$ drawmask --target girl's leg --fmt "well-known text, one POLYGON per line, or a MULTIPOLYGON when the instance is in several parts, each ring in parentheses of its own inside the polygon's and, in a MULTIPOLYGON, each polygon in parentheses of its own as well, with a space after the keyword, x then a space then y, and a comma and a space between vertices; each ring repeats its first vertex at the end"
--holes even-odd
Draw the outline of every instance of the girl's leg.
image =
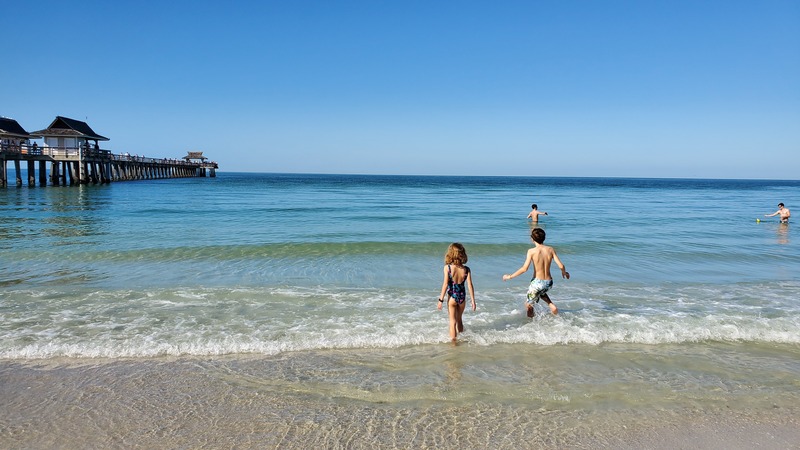
POLYGON ((464 311, 465 311, 466 306, 466 302, 465 302, 460 305, 457 306, 457 331, 459 332, 463 332, 464 330, 463 322, 462 320, 464 311))
POLYGON ((449 329, 451 341, 455 342, 457 337, 458 329, 457 327, 458 323, 458 315, 457 317, 458 305, 454 299, 450 298, 448 301, 449 323, 449 329))

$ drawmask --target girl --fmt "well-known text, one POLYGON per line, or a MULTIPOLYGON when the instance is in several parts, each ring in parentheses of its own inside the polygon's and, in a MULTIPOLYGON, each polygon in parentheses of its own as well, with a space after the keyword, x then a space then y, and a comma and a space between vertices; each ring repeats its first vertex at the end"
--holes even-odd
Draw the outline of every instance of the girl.
POLYGON ((447 302, 449 314, 449 329, 451 340, 455 343, 458 332, 463 332, 462 316, 466 306, 466 294, 465 283, 469 289, 472 310, 476 311, 476 304, 474 296, 474 291, 470 268, 464 265, 468 260, 464 246, 459 243, 451 243, 448 248, 444 259, 445 265, 443 269, 443 281, 438 302, 437 309, 441 311, 447 293, 447 302))

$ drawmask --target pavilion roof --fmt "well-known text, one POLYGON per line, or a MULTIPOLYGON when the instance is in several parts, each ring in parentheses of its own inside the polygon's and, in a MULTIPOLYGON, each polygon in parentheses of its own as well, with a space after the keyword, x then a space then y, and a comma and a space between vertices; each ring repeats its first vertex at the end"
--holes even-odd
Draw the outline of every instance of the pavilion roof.
POLYGON ((36 138, 37 136, 32 135, 22 128, 16 120, 10 118, 0 117, 0 136, 5 137, 24 138, 22 139, 32 138, 36 138))
POLYGON ((187 151, 188 155, 183 158, 188 161, 194 159, 198 159, 204 161, 208 159, 208 158, 204 156, 202 151, 187 151))
POLYGON ((35 132, 34 134, 46 137, 58 137, 62 136, 81 137, 88 139, 102 141, 107 141, 110 139, 98 134, 85 122, 60 116, 57 116, 48 128, 35 132))

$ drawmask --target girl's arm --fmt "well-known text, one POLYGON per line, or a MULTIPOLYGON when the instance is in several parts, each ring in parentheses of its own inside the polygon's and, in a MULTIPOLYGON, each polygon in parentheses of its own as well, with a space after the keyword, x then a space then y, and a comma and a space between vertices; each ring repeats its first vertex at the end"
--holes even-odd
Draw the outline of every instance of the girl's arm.
POLYGON ((437 309, 441 311, 444 300, 445 293, 446 293, 448 277, 447 271, 447 267, 445 265, 443 268, 443 280, 439 297, 437 303, 437 309))
POLYGON ((474 289, 471 274, 471 270, 468 270, 467 275, 467 283, 469 290, 471 299, 471 303, 472 311, 476 311, 477 307, 474 294, 474 289))
POLYGON ((532 255, 530 249, 526 255, 526 259, 523 265, 517 271, 510 275, 507 274, 503 275, 503 281, 509 280, 527 271, 531 263, 532 259, 532 255))

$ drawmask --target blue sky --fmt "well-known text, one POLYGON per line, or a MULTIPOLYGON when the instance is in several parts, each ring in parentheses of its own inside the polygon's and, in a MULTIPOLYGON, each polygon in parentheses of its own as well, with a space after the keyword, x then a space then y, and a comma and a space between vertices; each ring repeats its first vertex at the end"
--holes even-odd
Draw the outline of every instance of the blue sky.
POLYGON ((787 1, 355 1, 209 2, 181 1, 97 2, 4 1, 2 34, 6 49, 0 80, 3 91, 0 115, 17 119, 29 132, 44 128, 58 115, 87 121, 95 131, 111 139, 103 146, 115 152, 178 158, 188 150, 200 150, 219 163, 222 171, 383 174, 677 177, 798 179, 800 167, 800 1, 787 1))

